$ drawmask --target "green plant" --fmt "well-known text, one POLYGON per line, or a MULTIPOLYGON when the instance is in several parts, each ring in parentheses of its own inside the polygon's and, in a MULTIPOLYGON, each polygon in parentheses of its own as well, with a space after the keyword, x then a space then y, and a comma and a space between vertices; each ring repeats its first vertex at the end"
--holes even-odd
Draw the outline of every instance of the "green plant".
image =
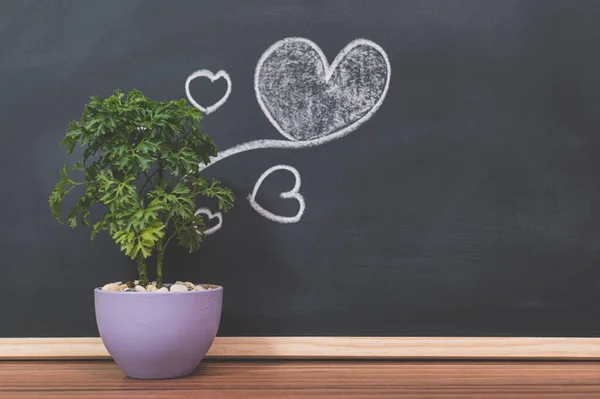
POLYGON ((61 178, 50 195, 49 202, 53 216, 62 224, 62 205, 67 194, 81 186, 82 192, 66 219, 73 229, 78 224, 92 227, 91 240, 99 231, 106 231, 126 255, 136 262, 140 285, 148 286, 147 259, 156 254, 156 279, 158 288, 162 287, 164 252, 173 239, 191 252, 199 248, 206 229, 201 216, 194 215, 197 197, 216 198, 220 210, 227 211, 233 206, 234 194, 215 180, 209 183, 199 172, 199 162, 210 163, 210 156, 216 156, 216 146, 209 136, 200 132, 199 124, 203 116, 199 110, 186 104, 186 100, 154 102, 135 89, 126 95, 118 90, 113 95, 105 99, 95 96, 85 105, 81 121, 71 122, 62 143, 68 155, 72 154, 78 145, 83 149, 82 159, 74 164, 72 170, 83 171, 83 181, 75 181, 70 177, 68 163, 64 164, 60 172, 61 178), (89 220, 91 207, 99 203, 106 212, 94 224, 89 220))

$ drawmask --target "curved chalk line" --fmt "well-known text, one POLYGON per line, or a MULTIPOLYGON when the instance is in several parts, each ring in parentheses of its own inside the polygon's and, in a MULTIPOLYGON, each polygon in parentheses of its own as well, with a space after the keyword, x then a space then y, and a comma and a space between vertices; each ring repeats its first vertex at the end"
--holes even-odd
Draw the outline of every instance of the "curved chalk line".
POLYGON ((257 149, 261 149, 272 148, 277 149, 302 148, 316 146, 335 139, 327 136, 318 139, 306 141, 294 141, 269 139, 257 140, 237 145, 226 150, 219 152, 216 157, 210 157, 211 163, 207 165, 203 163, 199 163, 199 170, 201 171, 209 167, 219 161, 231 156, 239 153, 257 149))
POLYGON ((276 165, 265 171, 259 178, 255 184, 253 191, 247 198, 251 206, 262 216, 272 221, 284 224, 297 223, 301 219, 305 209, 305 202, 304 198, 300 193, 301 180, 299 172, 294 167, 287 165, 276 165), (282 192, 279 196, 284 199, 296 199, 298 202, 300 207, 296 215, 291 217, 277 215, 265 209, 259 204, 256 201, 256 195, 261 185, 265 179, 267 177, 276 170, 286 170, 292 173, 295 178, 295 182, 294 186, 290 191, 282 192))

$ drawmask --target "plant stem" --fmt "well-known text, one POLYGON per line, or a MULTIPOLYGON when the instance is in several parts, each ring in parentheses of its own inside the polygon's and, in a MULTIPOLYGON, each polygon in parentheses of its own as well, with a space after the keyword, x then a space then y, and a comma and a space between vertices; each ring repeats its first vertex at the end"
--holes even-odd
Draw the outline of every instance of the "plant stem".
MULTIPOLYGON (((163 263, 165 247, 164 245, 164 237, 158 241, 157 246, 157 255, 156 276, 156 280, 157 288, 161 288, 163 283, 163 263)), ((158 156, 157 163, 158 185, 161 186, 164 180, 164 167, 162 159, 158 156)), ((168 228, 170 216, 166 221, 165 226, 165 232, 168 228)))
POLYGON ((157 257, 156 282, 156 284, 157 288, 161 288, 163 284, 163 266, 164 252, 165 248, 162 244, 162 238, 158 244, 157 257))
POLYGON ((151 181, 152 177, 158 172, 156 171, 149 176, 144 172, 143 173, 146 178, 146 180, 142 187, 141 188, 138 194, 141 195, 143 191, 146 187, 151 181))
POLYGON ((137 256, 136 259, 137 269, 138 273, 139 285, 145 287, 148 285, 149 281, 147 275, 147 266, 145 261, 141 256, 137 256))
POLYGON ((157 160, 157 170, 154 172, 158 174, 158 185, 162 184, 162 183, 164 180, 164 165, 163 161, 159 156, 157 160))

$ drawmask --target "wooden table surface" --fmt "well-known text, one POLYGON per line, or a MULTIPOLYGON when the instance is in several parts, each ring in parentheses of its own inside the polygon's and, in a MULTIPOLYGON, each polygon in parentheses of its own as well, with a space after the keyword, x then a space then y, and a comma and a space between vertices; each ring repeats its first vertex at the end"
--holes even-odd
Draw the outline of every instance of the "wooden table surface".
POLYGON ((0 361, 0 398, 145 398, 213 398, 218 399, 241 398, 247 399, 330 398, 424 398, 432 399, 547 398, 577 399, 582 398, 600 398, 600 362, 441 362, 373 361, 257 361, 205 360, 193 375, 182 379, 150 381, 127 378, 112 361, 0 361))

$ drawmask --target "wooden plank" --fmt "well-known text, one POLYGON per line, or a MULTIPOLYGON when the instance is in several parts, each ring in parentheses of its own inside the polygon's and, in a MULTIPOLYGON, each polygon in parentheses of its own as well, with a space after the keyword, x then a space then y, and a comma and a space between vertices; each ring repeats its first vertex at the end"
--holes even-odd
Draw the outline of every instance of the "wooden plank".
POLYGON ((473 398, 484 399, 501 398, 524 399, 547 398, 561 399, 600 398, 600 362, 475 362, 341 361, 288 361, 278 360, 256 361, 223 361, 207 360, 200 365, 193 375, 181 379, 148 381, 127 378, 112 361, 0 361, 0 398, 105 398, 175 398, 208 397, 220 399, 332 398, 379 398, 462 399, 473 398))
MULTIPOLYGON (((303 358, 392 359, 437 359, 441 358, 454 359, 600 359, 600 338, 540 338, 434 337, 430 338, 416 337, 217 337, 208 354, 208 358, 278 358, 299 359, 303 358)), ((105 359, 110 357, 99 338, 0 338, 0 359, 105 359)))

